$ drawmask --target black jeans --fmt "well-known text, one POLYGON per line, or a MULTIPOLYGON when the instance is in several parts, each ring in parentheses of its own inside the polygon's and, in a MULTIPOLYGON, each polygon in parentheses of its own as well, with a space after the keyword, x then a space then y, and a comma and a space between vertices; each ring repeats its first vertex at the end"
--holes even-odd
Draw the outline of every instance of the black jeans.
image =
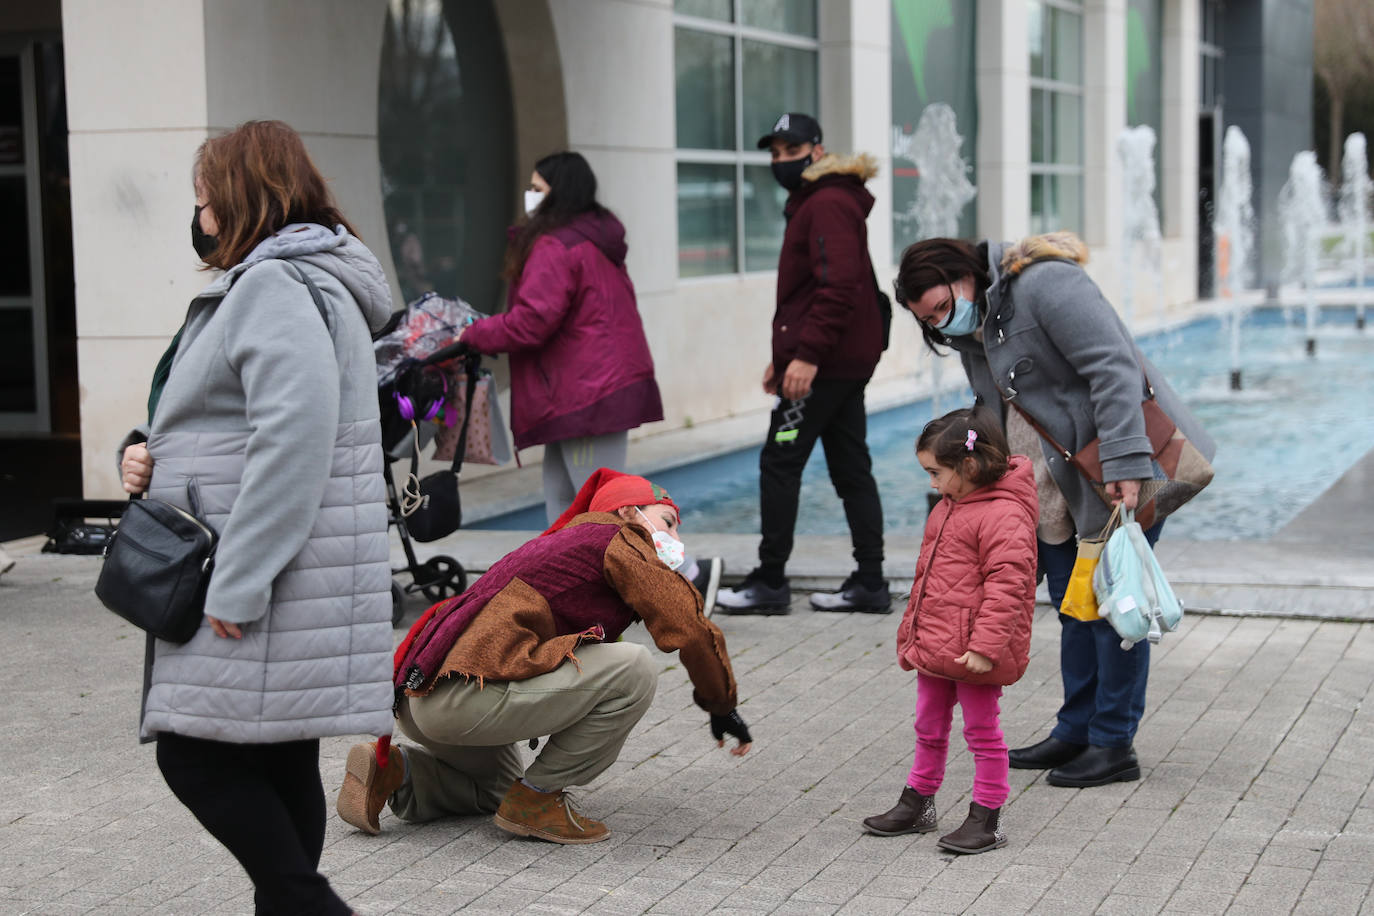
POLYGON ((270 744, 232 744, 162 732, 157 739, 157 762, 170 789, 202 825, 237 858, 254 883, 256 911, 258 915, 315 914, 347 916, 352 912, 318 871, 325 833, 325 799, 318 765, 319 741, 307 740, 270 744))
POLYGON ((792 551, 803 470, 818 438, 822 444, 832 483, 844 507, 853 545, 853 555, 861 575, 880 580, 883 560, 883 514, 866 439, 866 413, 863 396, 868 380, 817 379, 809 396, 796 402, 782 399, 772 412, 768 435, 760 456, 761 543, 759 549, 760 568, 774 577, 781 576, 792 551))

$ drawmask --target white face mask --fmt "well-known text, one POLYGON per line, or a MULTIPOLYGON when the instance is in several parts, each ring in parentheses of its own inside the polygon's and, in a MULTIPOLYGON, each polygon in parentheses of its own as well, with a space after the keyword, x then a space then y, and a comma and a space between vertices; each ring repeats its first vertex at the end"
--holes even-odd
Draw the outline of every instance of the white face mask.
POLYGON ((657 530, 642 511, 636 506, 637 511, 645 521, 652 533, 652 539, 658 558, 672 570, 676 570, 685 562, 685 544, 666 531, 657 530))
POLYGON ((524 204, 527 215, 532 215, 538 208, 546 197, 545 192, 533 190, 526 190, 524 193, 524 204))

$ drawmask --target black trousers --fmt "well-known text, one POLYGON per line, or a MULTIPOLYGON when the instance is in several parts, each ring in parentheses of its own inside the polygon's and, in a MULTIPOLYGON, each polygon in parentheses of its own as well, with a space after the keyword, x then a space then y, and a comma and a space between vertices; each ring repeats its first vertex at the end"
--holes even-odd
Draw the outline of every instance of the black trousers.
POLYGON ((319 769, 319 740, 306 740, 272 744, 232 744, 162 732, 157 741, 157 762, 170 789, 202 825, 237 858, 254 883, 256 911, 258 915, 317 914, 348 916, 352 909, 338 897, 318 870, 325 834, 325 800, 319 769))
POLYGON ((767 573, 780 577, 792 550, 803 470, 818 438, 822 445, 832 483, 842 501, 853 544, 853 555, 860 573, 866 577, 881 578, 883 557, 883 512, 866 441, 866 413, 863 396, 868 380, 817 379, 809 396, 797 401, 782 399, 772 412, 768 435, 760 456, 761 540, 759 550, 760 568, 767 573))

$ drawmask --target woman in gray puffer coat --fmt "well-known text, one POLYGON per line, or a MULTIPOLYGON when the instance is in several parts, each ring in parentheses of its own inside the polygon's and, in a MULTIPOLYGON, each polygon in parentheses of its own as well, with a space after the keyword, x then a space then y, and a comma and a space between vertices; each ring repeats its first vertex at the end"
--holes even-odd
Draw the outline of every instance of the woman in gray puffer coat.
POLYGON ((254 882, 258 913, 345 914, 351 911, 317 871, 325 832, 325 804, 318 763, 320 737, 391 732, 392 719, 389 549, 371 332, 391 314, 391 294, 379 262, 349 230, 297 133, 281 122, 251 122, 203 144, 196 158, 192 243, 206 264, 223 272, 190 305, 186 320, 155 372, 147 425, 133 432, 120 450, 123 487, 189 508, 188 488, 197 492, 203 515, 221 535, 201 629, 183 646, 157 641, 151 648, 141 727, 143 738, 158 740, 157 764, 175 795, 239 860, 254 882))
MULTIPOLYGON (((1031 237, 1013 245, 934 238, 915 243, 902 254, 896 296, 918 320, 931 350, 947 345, 959 353, 969 383, 982 403, 999 408, 1012 451, 1032 457, 1039 503, 1038 558, 1054 607, 1060 608, 1077 553, 1076 535, 1096 536, 1108 520, 1110 508, 1086 480, 1025 418, 1024 411, 1066 448, 1075 453, 1097 438, 1107 496, 1131 510, 1137 507, 1141 482, 1152 477, 1152 451, 1141 406, 1147 373, 1159 405, 1209 461, 1215 446, 1164 379, 1141 353, 1111 305, 1083 269, 1087 247, 1069 232, 1031 237)), ((1144 709, 1149 657, 1148 640, 1122 651, 1118 636, 1106 620, 1084 621, 1061 613, 1061 670, 1065 696, 1050 738, 1009 753, 1012 768, 1048 769, 1051 785, 1087 787, 1140 778, 1132 741, 1144 709)), ((1164 522, 1158 522, 1144 532, 1152 546, 1164 522)))

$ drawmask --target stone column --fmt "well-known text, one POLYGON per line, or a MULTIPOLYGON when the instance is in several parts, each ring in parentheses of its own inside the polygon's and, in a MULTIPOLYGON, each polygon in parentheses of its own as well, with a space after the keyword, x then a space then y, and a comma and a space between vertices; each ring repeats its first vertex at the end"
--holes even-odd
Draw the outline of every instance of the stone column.
POLYGON ((993 239, 1015 239, 1027 234, 1029 227, 1029 124, 1029 48, 1026 35, 1027 15, 1025 0, 978 0, 976 80, 979 106, 977 225, 980 235, 993 239))
POLYGON ((380 192, 376 135, 377 69, 385 0, 294 0, 289 5, 268 0, 158 0, 113 4, 98 0, 64 0, 63 14, 71 162, 84 491, 89 498, 119 494, 114 448, 128 429, 146 419, 145 402, 153 367, 182 320, 187 304, 211 278, 197 269, 189 238, 194 198, 190 180, 194 152, 207 135, 250 118, 279 118, 297 127, 352 222, 390 271, 380 192))

